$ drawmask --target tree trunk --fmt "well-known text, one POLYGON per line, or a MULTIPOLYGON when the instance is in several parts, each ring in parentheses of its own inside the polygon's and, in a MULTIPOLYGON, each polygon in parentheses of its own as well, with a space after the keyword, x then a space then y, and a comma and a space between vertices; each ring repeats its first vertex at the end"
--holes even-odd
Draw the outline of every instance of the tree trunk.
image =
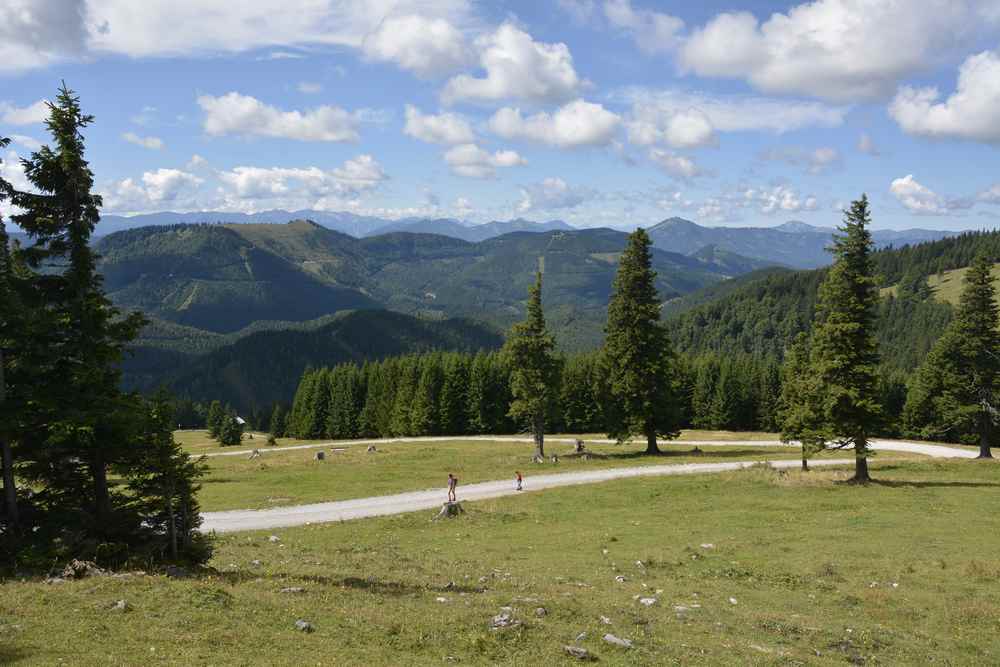
POLYGON ((860 438, 855 441, 856 469, 855 474, 851 481, 855 483, 866 483, 871 481, 868 468, 867 451, 867 438, 860 438))
POLYGON ((991 448, 989 442, 989 418, 985 411, 981 411, 980 418, 980 451, 977 458, 984 459, 988 459, 992 458, 991 448))
POLYGON ((651 455, 657 455, 661 453, 657 443, 656 433, 654 429, 651 429, 646 432, 647 442, 646 454, 651 455))
POLYGON ((802 471, 808 471, 809 469, 808 464, 808 460, 806 454, 805 447, 803 447, 802 452, 801 467, 802 471))
POLYGON ((534 459, 537 461, 544 461, 544 416, 538 413, 533 420, 533 434, 535 446, 535 452, 534 459))
POLYGON ((110 502, 107 478, 107 471, 102 449, 94 442, 95 448, 91 465, 91 470, 93 478, 93 489, 95 497, 95 516, 99 530, 107 527, 110 511, 110 502))
MULTIPOLYGON (((0 432, 0 467, 2 467, 2 474, 4 489, 4 500, 7 519, 16 532, 18 530, 19 516, 13 466, 13 456, 10 442, 6 433, 0 432)), ((6 403, 6 390, 4 372, 4 358, 2 349, 0 349, 0 408, 6 403)))
POLYGON ((168 500, 168 514, 169 520, 168 529, 171 552, 171 556, 175 561, 178 557, 178 551, 177 528, 174 506, 173 490, 171 490, 168 500))

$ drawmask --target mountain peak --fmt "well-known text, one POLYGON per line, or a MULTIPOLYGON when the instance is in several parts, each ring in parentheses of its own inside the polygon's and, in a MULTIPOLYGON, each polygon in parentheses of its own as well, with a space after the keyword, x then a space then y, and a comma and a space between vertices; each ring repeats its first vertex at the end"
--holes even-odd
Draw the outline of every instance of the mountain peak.
POLYGON ((701 228, 701 226, 689 220, 675 216, 664 220, 651 227, 650 230, 662 230, 671 229, 676 230, 701 228))
POLYGON ((777 226, 773 229, 788 233, 832 233, 834 230, 830 228, 814 226, 802 221, 792 220, 777 226))

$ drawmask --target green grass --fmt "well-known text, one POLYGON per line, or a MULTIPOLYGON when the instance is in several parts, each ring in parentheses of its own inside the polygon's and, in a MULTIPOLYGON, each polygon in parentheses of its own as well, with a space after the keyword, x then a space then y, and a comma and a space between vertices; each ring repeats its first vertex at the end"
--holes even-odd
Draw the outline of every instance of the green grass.
POLYGON ((240 456, 210 458, 199 496, 203 510, 258 509, 306 503, 357 498, 439 487, 443 489, 448 472, 456 474, 462 485, 511 477, 520 469, 529 481, 532 474, 579 471, 588 469, 728 460, 756 460, 800 457, 798 448, 735 446, 700 446, 701 453, 693 453, 691 444, 664 444, 665 456, 645 456, 642 445, 587 444, 588 448, 595 456, 589 460, 565 456, 573 450, 571 444, 549 442, 546 453, 560 455, 560 463, 533 464, 530 460, 533 449, 532 444, 491 441, 456 440, 440 442, 380 443, 377 453, 367 453, 365 444, 337 445, 345 451, 333 453, 328 448, 326 461, 315 461, 316 450, 268 451, 255 460, 240 456))
MULTIPOLYGON (((928 276, 927 281, 937 301, 955 306, 959 304, 961 294, 964 288, 964 276, 969 267, 963 267, 928 276)), ((991 271, 994 290, 1000 288, 1000 263, 994 265, 991 271)), ((891 294, 895 296, 899 291, 896 285, 881 290, 881 295, 891 294)))
POLYGON ((35 580, 5 582, 0 589, 0 662, 22 665, 251 665, 441 665, 451 658, 460 664, 573 664, 561 652, 576 637, 605 664, 809 665, 878 664, 996 664, 1000 658, 1000 516, 991 509, 1000 504, 1000 468, 993 462, 873 462, 873 474, 889 483, 860 487, 841 484, 848 472, 781 473, 760 469, 722 475, 621 480, 468 504, 462 518, 431 523, 429 511, 386 518, 274 531, 281 541, 269 542, 270 532, 222 535, 210 568, 196 578, 182 581, 140 574, 125 578, 101 577, 51 586, 35 580), (503 606, 510 606, 521 627, 492 633, 487 625, 503 606), (606 631, 636 642, 628 652, 599 640, 606 631), (315 633, 303 634, 292 627, 300 617, 314 623, 315 633), (124 598, 132 611, 115 613, 108 608, 124 598), (640 606, 634 596, 657 596, 653 607, 640 606), (302 594, 279 593, 289 585, 305 588, 302 594))

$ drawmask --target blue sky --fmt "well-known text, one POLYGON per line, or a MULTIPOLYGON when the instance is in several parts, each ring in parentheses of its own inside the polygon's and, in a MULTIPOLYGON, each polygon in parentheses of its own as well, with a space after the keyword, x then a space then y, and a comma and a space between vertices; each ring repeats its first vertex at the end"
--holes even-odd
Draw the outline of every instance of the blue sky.
POLYGON ((17 160, 46 140, 41 103, 65 80, 97 120, 87 132, 88 152, 108 213, 211 210, 322 209, 392 217, 443 215, 477 222, 516 217, 566 220, 576 225, 633 227, 677 215, 708 225, 771 226, 794 218, 818 225, 835 225, 846 202, 866 191, 874 202, 875 227, 993 228, 1000 213, 1000 8, 994 0, 816 0, 812 2, 653 2, 646 0, 553 0, 549 2, 446 0, 256 0, 222 3, 174 0, 6 0, 0 6, 0 134, 14 138, 0 171, 14 185, 25 186, 17 160))

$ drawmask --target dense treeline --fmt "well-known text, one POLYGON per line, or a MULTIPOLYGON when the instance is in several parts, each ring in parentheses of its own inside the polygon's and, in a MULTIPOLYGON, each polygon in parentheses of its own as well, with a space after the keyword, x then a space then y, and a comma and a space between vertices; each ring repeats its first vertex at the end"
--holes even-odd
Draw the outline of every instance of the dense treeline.
MULTIPOLYGON (((330 368, 309 369, 303 376, 288 417, 287 434, 299 438, 350 438, 519 433, 530 431, 530 424, 507 416, 513 399, 510 382, 512 369, 502 352, 476 353, 435 353, 402 356, 363 364, 343 364, 330 368)), ((682 416, 682 426, 689 428, 774 431, 778 428, 777 407, 781 391, 780 366, 776 360, 740 354, 723 356, 708 353, 679 359, 680 390, 673 406, 682 416)), ((548 432, 604 433, 608 430, 607 400, 608 378, 598 352, 564 357, 556 380, 555 407, 549 414, 548 432)))

